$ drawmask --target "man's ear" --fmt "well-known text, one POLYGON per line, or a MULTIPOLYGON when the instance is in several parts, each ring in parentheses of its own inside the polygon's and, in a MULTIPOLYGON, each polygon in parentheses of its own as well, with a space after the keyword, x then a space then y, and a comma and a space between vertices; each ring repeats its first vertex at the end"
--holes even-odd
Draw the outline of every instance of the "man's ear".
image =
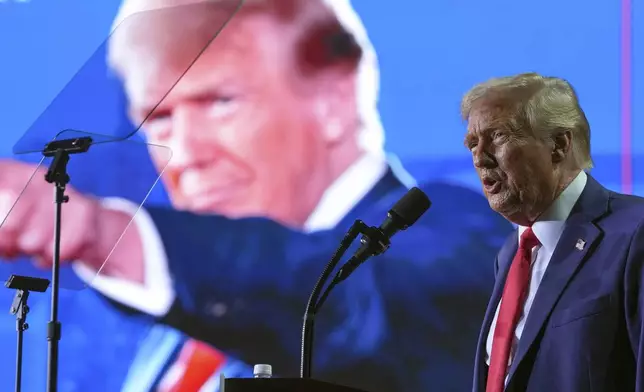
POLYGON ((568 155, 572 147, 572 132, 569 130, 561 130, 554 133, 552 137, 552 163, 560 163, 564 161, 568 155))

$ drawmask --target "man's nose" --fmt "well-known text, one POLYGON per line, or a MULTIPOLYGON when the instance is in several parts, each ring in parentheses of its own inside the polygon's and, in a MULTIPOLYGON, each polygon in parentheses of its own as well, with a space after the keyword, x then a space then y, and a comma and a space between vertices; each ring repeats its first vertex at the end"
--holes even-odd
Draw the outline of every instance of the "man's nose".
POLYGON ((478 168, 492 168, 496 166, 496 161, 493 155, 483 147, 476 147, 472 153, 473 155, 474 166, 478 168))

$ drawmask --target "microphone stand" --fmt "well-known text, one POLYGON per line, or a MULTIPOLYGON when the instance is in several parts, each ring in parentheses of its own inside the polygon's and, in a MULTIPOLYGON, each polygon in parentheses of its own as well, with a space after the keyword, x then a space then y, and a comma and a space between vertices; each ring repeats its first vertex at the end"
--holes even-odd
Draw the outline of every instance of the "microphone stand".
POLYGON ((351 227, 341 242, 341 243, 329 262, 325 267, 321 275, 315 285, 307 304, 305 312, 302 333, 301 360, 301 378, 310 379, 311 375, 313 352, 313 342, 315 322, 315 317, 319 308, 317 301, 324 284, 328 279, 333 270, 356 237, 368 227, 363 221, 357 219, 351 227))
POLYGON ((61 324, 58 319, 59 278, 62 212, 62 205, 70 200, 65 194, 66 187, 70 180, 67 170, 67 166, 71 154, 83 153, 88 151, 93 141, 90 137, 80 137, 80 138, 60 140, 49 143, 43 152, 44 157, 54 157, 45 176, 45 180, 55 185, 54 196, 54 201, 56 205, 55 216, 54 247, 52 270, 51 318, 47 326, 48 353, 47 372, 47 392, 56 392, 58 384, 58 365, 59 343, 61 336, 61 324))
POLYGON ((29 295, 29 291, 19 289, 15 294, 11 308, 10 313, 16 316, 17 343, 16 362, 16 369, 15 392, 21 392, 22 363, 23 341, 23 332, 28 329, 28 325, 26 322, 27 316, 29 309, 27 302, 29 295))
POLYGON ((360 231, 363 235, 360 241, 362 246, 355 256, 340 268, 331 283, 324 292, 317 303, 315 311, 319 311, 325 302, 330 293, 336 285, 347 279, 360 265, 366 261, 367 257, 358 257, 368 251, 368 256, 376 256, 385 252, 389 247, 390 241, 378 227, 364 225, 360 231))
POLYGON ((10 314, 15 315, 16 319, 17 342, 16 359, 16 369, 15 392, 21 392, 23 343, 23 336, 24 332, 29 327, 26 322, 29 309, 27 302, 31 291, 45 292, 50 282, 46 279, 22 277, 14 275, 13 274, 5 284, 7 288, 16 290, 10 310, 10 314))
POLYGON ((349 277, 354 270, 370 257, 379 255, 385 252, 390 246, 390 237, 400 230, 405 230, 419 218, 431 205, 429 198, 419 189, 415 187, 407 192, 392 208, 387 214, 387 218, 380 227, 367 226, 363 221, 357 220, 348 231, 332 258, 324 269, 309 298, 304 316, 304 323, 302 333, 301 362, 301 378, 310 378, 311 374, 313 351, 313 340, 315 317, 328 297, 331 291, 335 286, 349 277), (349 261, 342 266, 320 299, 320 293, 324 284, 339 261, 348 248, 361 232, 363 235, 360 247, 349 261))

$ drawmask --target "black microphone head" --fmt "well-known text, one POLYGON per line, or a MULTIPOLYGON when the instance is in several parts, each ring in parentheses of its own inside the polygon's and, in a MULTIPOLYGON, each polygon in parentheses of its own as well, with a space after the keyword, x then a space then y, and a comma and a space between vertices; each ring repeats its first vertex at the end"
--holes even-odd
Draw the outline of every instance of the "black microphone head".
POLYGON ((396 217, 405 226, 400 229, 405 229, 415 223, 431 206, 431 202, 427 195, 417 187, 413 187, 393 206, 389 212, 389 214, 396 217))

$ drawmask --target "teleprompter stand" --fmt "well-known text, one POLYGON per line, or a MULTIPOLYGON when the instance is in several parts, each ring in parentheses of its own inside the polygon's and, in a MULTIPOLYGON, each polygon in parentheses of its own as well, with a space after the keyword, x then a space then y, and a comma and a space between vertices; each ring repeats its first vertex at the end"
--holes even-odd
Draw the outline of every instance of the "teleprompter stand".
POLYGON ((88 151, 93 141, 91 137, 81 137, 71 139, 59 140, 48 143, 43 151, 43 156, 53 158, 44 179, 55 186, 54 195, 54 201, 56 205, 55 215, 54 244, 52 271, 51 314, 51 318, 47 328, 48 351, 47 372, 47 392, 57 392, 59 342, 61 338, 61 324, 58 320, 58 309, 59 287, 61 231, 62 213, 62 205, 70 200, 65 194, 66 187, 70 180, 67 170, 67 165, 72 154, 84 153, 88 151))
POLYGON ((16 368, 15 391, 21 392, 22 367, 23 339, 23 332, 28 329, 27 316, 29 309, 27 302, 30 292, 45 292, 50 284, 49 280, 40 278, 25 277, 16 275, 12 275, 5 283, 5 286, 10 289, 17 290, 11 306, 10 313, 16 316, 17 344, 16 359, 16 368))
MULTIPOLYGON (((78 71, 46 109, 26 131, 12 148, 15 155, 32 154, 44 155, 45 165, 49 164, 45 179, 54 186, 55 216, 54 245, 51 283, 51 318, 47 328, 48 352, 47 392, 57 392, 59 344, 61 337, 61 325, 58 319, 59 303, 59 288, 67 283, 60 279, 61 218, 63 206, 68 200, 65 192, 70 180, 67 168, 71 155, 86 153, 92 144, 103 146, 118 142, 122 145, 143 147, 132 155, 144 153, 155 157, 155 165, 161 173, 172 157, 170 148, 163 146, 137 142, 131 139, 137 135, 144 123, 206 50, 224 27, 242 6, 243 0, 217 0, 170 6, 161 8, 143 4, 134 7, 117 19, 110 35, 78 71), (150 112, 140 116, 140 121, 117 127, 104 116, 106 97, 102 92, 90 90, 92 85, 105 81, 105 52, 111 42, 131 39, 131 34, 141 26, 163 26, 164 42, 163 54, 177 47, 181 49, 180 55, 174 57, 172 70, 168 69, 163 79, 155 82, 155 90, 149 97, 150 112), (193 28, 195 16, 208 21, 200 25, 198 35, 193 28)), ((127 189, 128 199, 142 197, 136 201, 144 202, 159 178, 158 172, 149 189, 138 181, 134 189, 127 189)), ((103 179, 100 175, 89 179, 100 183, 103 179)), ((71 164, 83 161, 88 154, 84 154, 71 164)), ((123 231, 127 230, 130 222, 124 224, 123 231)), ((91 150, 101 152, 101 146, 91 150)), ((89 184, 85 183, 85 187, 92 188, 89 184)), ((107 167, 109 171, 117 168, 107 167)), ((121 182, 119 186, 128 187, 121 182)))

